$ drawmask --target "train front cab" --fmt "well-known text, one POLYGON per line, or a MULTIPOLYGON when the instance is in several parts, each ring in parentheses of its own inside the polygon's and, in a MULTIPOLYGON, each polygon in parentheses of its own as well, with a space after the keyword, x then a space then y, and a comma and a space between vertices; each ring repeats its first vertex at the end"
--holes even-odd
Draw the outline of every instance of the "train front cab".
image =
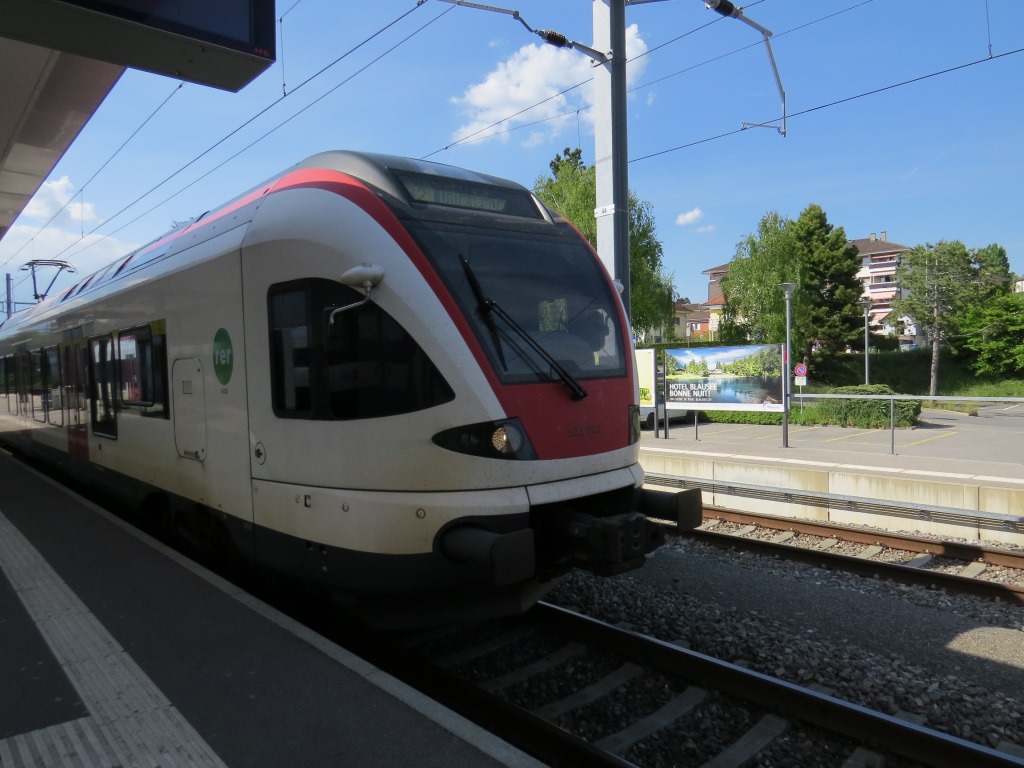
POLYGON ((300 185, 279 189, 262 203, 242 248, 256 552, 272 564, 301 568, 303 576, 371 595, 463 589, 472 584, 489 593, 498 585, 512 591, 575 566, 610 574, 636 567, 662 540, 641 511, 656 506, 660 517, 696 526, 691 494, 663 494, 642 489, 642 471, 637 463, 638 417, 629 343, 620 304, 593 253, 569 226, 547 217, 525 189, 529 218, 459 208, 403 205, 329 171, 309 170, 300 185), (584 317, 599 324, 598 342, 583 339, 584 317), (494 314, 482 311, 481 291, 495 303, 494 314), (551 298, 519 300, 549 289, 551 298))

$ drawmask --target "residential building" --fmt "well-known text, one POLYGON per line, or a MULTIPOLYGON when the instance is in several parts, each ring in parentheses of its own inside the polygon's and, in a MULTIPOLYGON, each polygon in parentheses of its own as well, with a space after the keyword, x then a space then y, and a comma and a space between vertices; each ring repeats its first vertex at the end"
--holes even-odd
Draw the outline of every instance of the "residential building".
POLYGON ((707 340, 709 331, 709 314, 702 304, 688 303, 680 299, 675 302, 674 309, 674 328, 672 338, 682 340, 707 340))
MULTIPOLYGON (((901 296, 901 291, 895 277, 902 253, 912 249, 908 246, 888 241, 887 232, 882 230, 880 234, 872 232, 869 237, 852 240, 848 244, 856 247, 862 263, 856 276, 861 282, 863 299, 872 302, 869 311, 869 324, 876 333, 896 334, 895 318, 891 317, 892 302, 901 296)), ((701 272, 708 275, 708 301, 700 306, 708 313, 708 332, 713 340, 724 312, 724 299, 720 282, 729 269, 731 264, 727 263, 701 272)), ((908 343, 916 341, 916 328, 911 325, 905 334, 908 343)), ((1018 281, 1017 290, 1024 291, 1024 280, 1018 281)))
POLYGON ((849 243, 856 247, 862 260, 862 265, 857 275, 863 286, 862 296, 864 300, 870 301, 869 318, 870 325, 888 333, 895 332, 894 319, 889 317, 892 310, 892 302, 901 297, 901 290, 896 280, 896 274, 902 252, 912 250, 907 246, 887 241, 887 232, 882 231, 879 237, 873 232, 869 237, 854 240, 849 243))

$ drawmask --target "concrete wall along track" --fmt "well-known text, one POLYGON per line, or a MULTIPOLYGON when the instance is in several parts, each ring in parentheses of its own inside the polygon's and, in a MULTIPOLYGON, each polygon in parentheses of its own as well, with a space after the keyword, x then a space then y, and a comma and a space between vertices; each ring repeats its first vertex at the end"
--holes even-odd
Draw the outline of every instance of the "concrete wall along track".
MULTIPOLYGON (((1024 546, 1024 462, 1024 448, 994 457, 978 456, 972 461, 955 454, 949 458, 905 452, 893 455, 880 451, 835 450, 828 433, 820 429, 813 444, 806 436, 784 448, 773 440, 779 437, 779 427, 761 427, 745 432, 743 442, 729 440, 732 425, 708 425, 698 441, 689 430, 674 428, 666 440, 646 431, 641 440, 641 463, 647 475, 685 478, 684 485, 703 485, 704 504, 742 511, 916 532, 941 536, 1024 546)), ((850 430, 834 429, 839 433, 852 434, 850 430)))

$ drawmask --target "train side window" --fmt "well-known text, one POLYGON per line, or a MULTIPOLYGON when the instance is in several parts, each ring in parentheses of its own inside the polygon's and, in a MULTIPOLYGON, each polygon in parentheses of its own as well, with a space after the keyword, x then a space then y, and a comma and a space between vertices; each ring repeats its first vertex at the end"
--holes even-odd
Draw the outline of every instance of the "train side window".
POLYGON ((30 354, 26 351, 17 351, 15 355, 15 379, 16 403, 14 413, 27 415, 30 406, 31 382, 31 363, 30 354))
POLYGON ((274 410, 277 415, 298 418, 312 417, 312 393, 310 380, 309 305, 306 285, 299 285, 288 288, 272 289, 269 298, 269 311, 271 346, 271 384, 274 410))
POLYGON ((166 356, 165 337, 161 334, 154 334, 148 325, 119 332, 118 337, 118 357, 121 405, 136 407, 146 416, 167 417, 166 356))
POLYGON ((361 301, 362 294, 339 283, 322 279, 311 279, 272 287, 268 297, 271 341, 271 386, 275 413, 281 417, 344 420, 371 418, 408 413, 454 400, 454 392, 425 352, 405 329, 373 301, 335 315, 334 323, 328 323, 334 309, 361 301))
POLYGON ((58 347, 54 346, 44 349, 44 377, 44 404, 47 416, 47 422, 55 426, 64 426, 64 415, 62 394, 62 372, 58 347))
POLYGON ((8 413, 16 413, 16 393, 14 359, 10 354, 3 357, 0 363, 0 370, 2 370, 2 382, 0 382, 0 386, 6 401, 6 409, 8 413))
POLYGON ((31 369, 30 392, 32 419, 43 424, 46 420, 44 392, 45 392, 44 373, 44 357, 42 349, 30 351, 31 369))
POLYGON ((116 407, 116 397, 117 388, 113 338, 109 335, 89 339, 89 374, 92 428, 93 433, 97 435, 116 438, 117 434, 116 407))
POLYGON ((89 410, 88 356, 89 352, 85 343, 75 343, 76 390, 76 399, 78 407, 77 424, 84 427, 88 422, 89 410))

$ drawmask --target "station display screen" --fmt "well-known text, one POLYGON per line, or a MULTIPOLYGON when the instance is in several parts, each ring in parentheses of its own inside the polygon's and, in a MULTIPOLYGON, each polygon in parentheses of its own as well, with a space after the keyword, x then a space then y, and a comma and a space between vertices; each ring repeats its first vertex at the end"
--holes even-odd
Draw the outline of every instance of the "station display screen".
POLYGON ((129 67, 237 92, 273 63, 276 54, 274 0, 67 0, 5 0, 3 25, 0 29, 0 36, 129 67))

